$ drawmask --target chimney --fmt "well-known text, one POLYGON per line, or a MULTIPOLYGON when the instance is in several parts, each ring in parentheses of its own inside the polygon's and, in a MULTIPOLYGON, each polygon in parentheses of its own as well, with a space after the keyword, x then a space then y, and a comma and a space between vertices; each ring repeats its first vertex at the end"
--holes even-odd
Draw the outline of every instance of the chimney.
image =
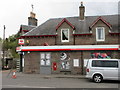
POLYGON ((30 17, 28 17, 28 25, 37 26, 37 19, 35 18, 36 14, 32 12, 30 12, 30 17))
POLYGON ((79 14, 80 20, 84 20, 85 7, 83 6, 83 2, 81 2, 81 6, 79 8, 79 14))

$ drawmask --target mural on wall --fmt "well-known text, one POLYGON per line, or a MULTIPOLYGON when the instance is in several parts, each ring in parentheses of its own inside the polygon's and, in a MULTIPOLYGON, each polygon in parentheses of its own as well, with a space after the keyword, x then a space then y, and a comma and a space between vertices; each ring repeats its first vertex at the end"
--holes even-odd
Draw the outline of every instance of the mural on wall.
POLYGON ((61 68, 62 70, 66 70, 70 69, 70 57, 65 53, 60 53, 60 60, 61 68))
POLYGON ((96 52, 98 53, 93 53, 91 54, 91 58, 104 59, 111 59, 110 54, 108 53, 104 53, 96 52))

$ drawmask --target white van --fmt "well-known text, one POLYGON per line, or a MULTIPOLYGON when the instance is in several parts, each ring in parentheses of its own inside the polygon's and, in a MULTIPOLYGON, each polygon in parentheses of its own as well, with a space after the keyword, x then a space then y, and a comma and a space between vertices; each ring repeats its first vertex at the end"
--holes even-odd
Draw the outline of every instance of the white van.
POLYGON ((86 78, 92 79, 93 81, 97 83, 102 82, 102 80, 120 80, 120 59, 89 59, 87 63, 86 72, 86 78))

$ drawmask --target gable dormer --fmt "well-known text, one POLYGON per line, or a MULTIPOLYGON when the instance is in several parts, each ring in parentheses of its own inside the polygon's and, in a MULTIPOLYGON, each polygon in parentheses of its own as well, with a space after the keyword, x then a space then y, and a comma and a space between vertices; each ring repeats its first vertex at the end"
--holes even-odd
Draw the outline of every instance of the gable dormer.
POLYGON ((100 16, 101 17, 99 17, 94 21, 90 27, 91 29, 96 23, 97 25, 98 21, 101 21, 105 24, 111 29, 112 29, 112 27, 110 23, 109 23, 100 16))
POLYGON ((96 40, 94 41, 99 42, 105 42, 106 40, 106 35, 108 35, 110 30, 112 29, 111 23, 110 25, 105 19, 104 20, 101 16, 99 17, 94 21, 90 27, 91 31, 92 29, 93 35, 94 35, 96 40))
POLYGON ((74 40, 73 39, 73 32, 75 28, 74 25, 73 25, 65 18, 59 23, 58 24, 56 27, 56 31, 58 35, 56 41, 57 44, 62 44, 60 45, 64 44, 62 45, 67 44, 73 44, 74 40))

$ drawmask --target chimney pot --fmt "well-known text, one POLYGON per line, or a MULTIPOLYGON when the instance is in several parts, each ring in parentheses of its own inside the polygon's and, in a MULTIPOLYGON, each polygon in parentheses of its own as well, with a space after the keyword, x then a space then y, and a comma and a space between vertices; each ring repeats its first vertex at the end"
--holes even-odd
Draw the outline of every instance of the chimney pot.
POLYGON ((35 18, 36 14, 32 12, 30 12, 30 17, 35 18))
POLYGON ((81 6, 79 8, 79 14, 80 20, 84 20, 85 15, 84 17, 85 10, 85 7, 83 6, 83 2, 81 2, 81 6))
POLYGON ((36 16, 36 14, 32 12, 30 12, 30 17, 28 17, 28 25, 37 26, 37 19, 35 18, 36 16))

